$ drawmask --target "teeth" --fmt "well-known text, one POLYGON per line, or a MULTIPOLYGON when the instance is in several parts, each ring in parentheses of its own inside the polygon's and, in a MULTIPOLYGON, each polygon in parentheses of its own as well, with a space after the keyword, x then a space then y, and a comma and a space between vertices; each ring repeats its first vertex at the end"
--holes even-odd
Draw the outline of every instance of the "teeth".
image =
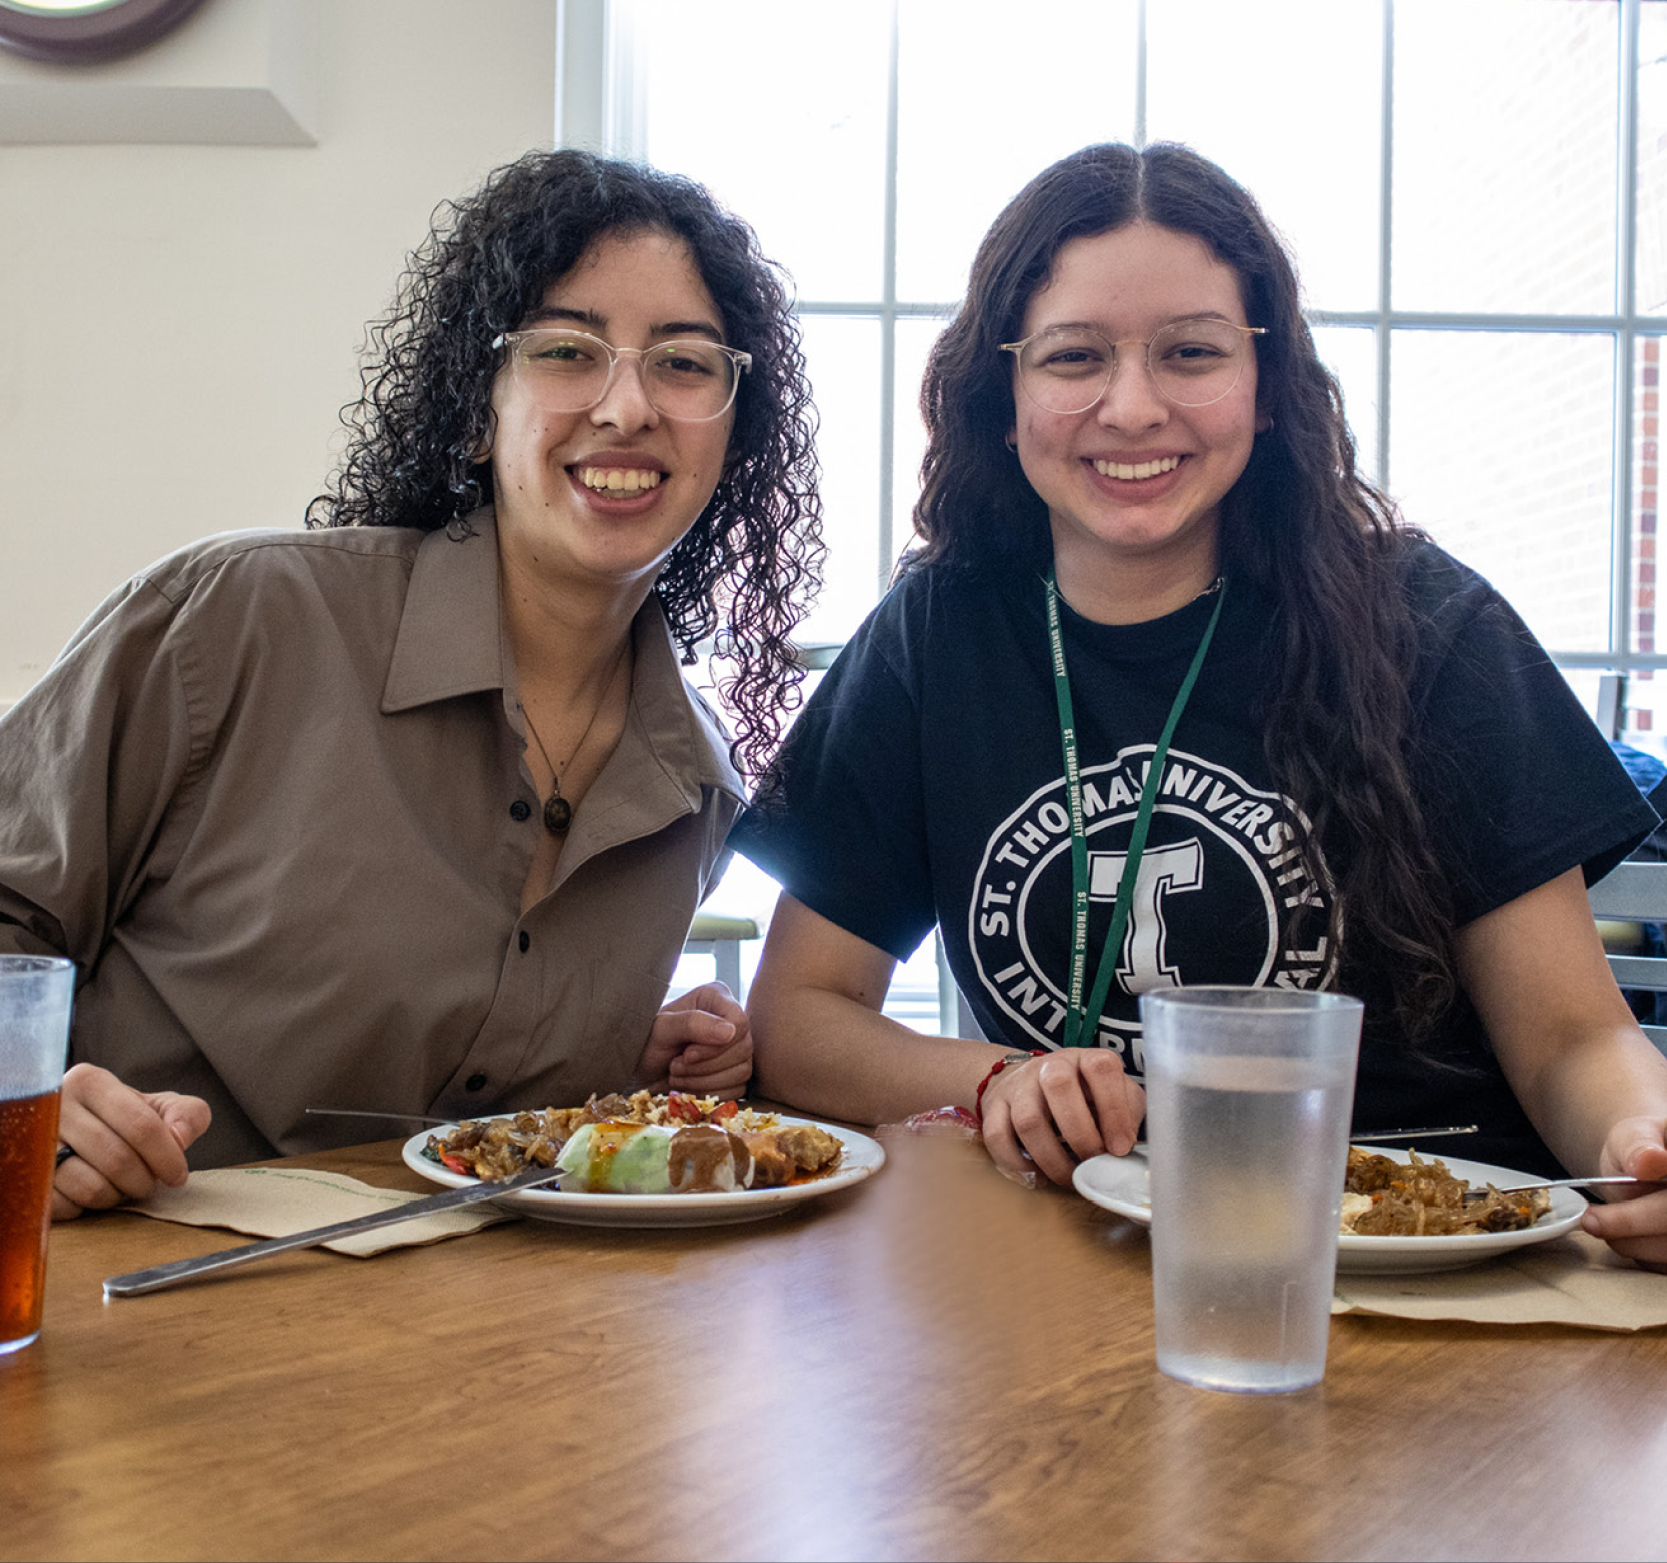
POLYGON ((1135 464, 1123 464, 1095 459, 1094 466, 1099 474, 1125 481, 1141 480, 1172 471, 1178 466, 1181 458, 1169 457, 1154 461, 1135 464))
POLYGON ((597 467, 586 467, 577 470, 577 476, 585 486, 600 491, 633 493, 658 487, 663 475, 659 471, 640 469, 613 469, 597 467))

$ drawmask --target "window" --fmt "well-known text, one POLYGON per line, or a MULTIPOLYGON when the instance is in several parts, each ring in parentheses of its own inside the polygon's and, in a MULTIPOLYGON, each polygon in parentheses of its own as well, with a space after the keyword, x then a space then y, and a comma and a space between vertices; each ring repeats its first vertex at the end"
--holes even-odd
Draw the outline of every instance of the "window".
POLYGON ((978 237, 1009 197, 1048 161, 1088 141, 1182 139, 1215 159, 1255 192, 1297 255, 1319 347, 1342 381, 1363 464, 1422 527, 1507 593, 1580 688, 1606 670, 1628 673, 1627 735, 1647 742, 1667 724, 1654 608, 1660 352, 1667 329, 1667 0, 1057 0, 1019 12, 999 0, 846 0, 840 7, 784 6, 773 0, 610 0, 606 22, 605 145, 699 178, 749 220, 796 281, 821 418, 830 547, 829 585, 807 639, 842 639, 877 597, 907 539, 923 437, 914 404, 925 354, 957 302, 978 237))

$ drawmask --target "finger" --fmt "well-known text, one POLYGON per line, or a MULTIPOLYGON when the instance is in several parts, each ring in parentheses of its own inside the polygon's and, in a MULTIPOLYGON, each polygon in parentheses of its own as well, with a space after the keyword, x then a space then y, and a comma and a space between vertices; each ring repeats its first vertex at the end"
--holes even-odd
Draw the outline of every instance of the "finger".
POLYGON ((733 1021, 739 1019, 744 1013, 728 986, 719 980, 698 986, 664 1005, 663 1011, 680 1011, 688 1009, 698 1009, 723 1015, 733 1021))
MULTIPOLYGON (((1024 1065, 1015 1070, 1016 1081, 998 1097, 998 1103, 1005 1106, 1014 1136, 1042 1175, 1057 1184, 1068 1185, 1076 1162, 1060 1140, 1049 1104, 1044 1095, 1037 1065, 1024 1065)), ((1085 1116, 1087 1104, 1081 1103, 1085 1116)))
POLYGON ((1625 1171, 1627 1175, 1654 1182, 1667 1182, 1667 1149, 1658 1140, 1653 1143, 1646 1143, 1634 1150, 1625 1163, 1625 1171))
POLYGON ((753 1068, 754 1050, 751 1034, 745 1034, 719 1049, 689 1047, 671 1060, 669 1072, 674 1084, 684 1089, 709 1090, 714 1083, 720 1082, 727 1086, 733 1081, 749 1079, 753 1068))
POLYGON ((83 1213, 84 1207, 71 1200, 57 1189, 54 1184, 51 1200, 50 1220, 55 1223, 76 1219, 83 1213))
POLYGON ((121 1191, 138 1199, 149 1195, 158 1179, 176 1187, 184 1181, 188 1171, 182 1147, 159 1113, 142 1096, 106 1072, 98 1071, 97 1076, 79 1081, 77 1091, 64 1093, 60 1116, 59 1137, 84 1163, 121 1191))
POLYGON ((702 1010, 685 1010, 674 1012, 665 1012, 656 1020, 653 1033, 655 1042, 679 1051, 692 1044, 719 1046, 728 1045, 739 1033, 741 1028, 732 1020, 702 1010))
POLYGON ((736 1028, 730 1022, 694 1011, 662 1011, 655 1019, 649 1038, 639 1058, 635 1073, 639 1083, 655 1090, 663 1089, 672 1061, 693 1044, 719 1052, 736 1039, 736 1028))
POLYGON ((1120 1058, 1112 1053, 1096 1053, 1083 1058, 1081 1069, 1083 1084, 1099 1128, 1105 1149, 1116 1155, 1126 1155, 1134 1144, 1144 1113, 1144 1091, 1127 1074, 1120 1058))
POLYGON ((1652 1179, 1667 1179, 1667 1147, 1663 1141, 1663 1124, 1658 1120, 1647 1118, 1632 1118, 1613 1125, 1600 1157, 1601 1169, 1604 1173, 1652 1179))
POLYGON ((1626 1200, 1589 1206, 1581 1218, 1582 1229, 1613 1244, 1618 1239, 1656 1238, 1667 1244, 1667 1191, 1651 1190, 1626 1200))
MULTIPOLYGON (((121 1203, 129 1196, 127 1191, 115 1183, 96 1167, 79 1155, 73 1155, 57 1167, 54 1177, 55 1210, 58 1197, 66 1200, 78 1210, 93 1209, 108 1209, 121 1203)), ((155 1180, 151 1179, 144 1193, 154 1192, 155 1180)))
POLYGON ((1128 1120, 1132 1125, 1135 1139, 1130 1142, 1129 1151, 1133 1149, 1146 1122, 1148 1106, 1147 1094, 1142 1083, 1125 1074, 1124 1087, 1128 1120))
POLYGON ((164 1123, 182 1150, 188 1149, 208 1128, 212 1121, 212 1111, 207 1102, 198 1097, 172 1092, 152 1093, 147 1099, 163 1119, 164 1123))
POLYGON ((720 1072, 744 1064, 750 1066, 754 1051, 751 1035, 735 1039, 721 1047, 693 1044, 680 1051, 670 1062, 670 1072, 675 1076, 679 1074, 697 1075, 720 1072))
POLYGON ((691 1078, 674 1073, 670 1079, 670 1088, 693 1096, 718 1098, 722 1100, 734 1099, 743 1094, 751 1079, 752 1066, 749 1058, 746 1062, 733 1065, 724 1070, 691 1078))
POLYGON ((129 1086, 108 1070, 88 1065, 77 1065, 65 1074, 60 1123, 60 1139, 82 1153, 76 1133, 86 1133, 89 1124, 96 1121, 120 1139, 138 1157, 150 1173, 172 1183, 183 1182, 187 1169, 181 1145, 154 1103, 198 1102, 202 1113, 208 1113, 207 1104, 169 1091, 150 1097, 129 1086))
POLYGON ((1057 1138, 1063 1140, 1078 1161, 1104 1153, 1106 1146, 1094 1108, 1086 1090, 1079 1058, 1075 1056, 1055 1056, 1042 1059, 1031 1067, 1039 1083, 1043 1101, 1052 1120, 1057 1138))
POLYGON ((1609 1245, 1613 1251, 1622 1257, 1631 1259, 1641 1267, 1655 1272, 1667 1274, 1667 1237, 1659 1235, 1653 1238, 1622 1238, 1609 1240, 1609 1245))
POLYGON ((1012 1126, 1010 1113, 1006 1105, 998 1099, 992 1102, 987 1097, 984 1106, 982 1132, 986 1149, 996 1167, 1005 1175, 1016 1180, 1035 1177, 1035 1164, 1024 1151, 1012 1126))

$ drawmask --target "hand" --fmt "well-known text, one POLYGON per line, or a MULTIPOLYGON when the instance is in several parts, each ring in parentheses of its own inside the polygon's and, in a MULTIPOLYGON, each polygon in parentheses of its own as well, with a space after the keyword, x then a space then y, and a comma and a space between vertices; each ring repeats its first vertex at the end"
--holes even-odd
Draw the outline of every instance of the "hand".
MULTIPOLYGON (((1618 1254, 1636 1261, 1641 1267, 1667 1274, 1667 1188, 1600 1189, 1607 1203, 1590 1207, 1582 1218, 1582 1229, 1608 1242, 1618 1254)), ((1667 1121, 1646 1117, 1623 1119, 1611 1129, 1600 1156, 1599 1172, 1604 1175, 1625 1175, 1667 1184, 1667 1121)))
POLYGON ((61 1095, 59 1141, 75 1153, 57 1167, 53 1191, 52 1220, 72 1219, 87 1209, 112 1207, 126 1198, 147 1198, 159 1182, 174 1187, 183 1185, 189 1173, 184 1152, 209 1126, 212 1111, 201 1098, 172 1092, 142 1093, 127 1086, 108 1070, 82 1063, 66 1072, 61 1095))
POLYGON ((1004 1172, 1021 1177, 1033 1168, 1056 1184, 1069 1185, 1076 1162, 1103 1153, 1126 1155, 1133 1146, 1146 1108, 1143 1088, 1126 1074, 1117 1054, 1097 1049, 1070 1048, 1052 1052, 1024 1063, 1007 1066, 990 1081, 982 1102, 984 1140, 993 1160, 1004 1172))
POLYGON ((657 1016, 637 1068, 638 1083, 656 1091, 674 1090, 694 1095, 736 1098, 743 1092, 752 1075, 753 1042, 747 1015, 724 984, 716 981, 697 988, 667 1004, 657 1016))

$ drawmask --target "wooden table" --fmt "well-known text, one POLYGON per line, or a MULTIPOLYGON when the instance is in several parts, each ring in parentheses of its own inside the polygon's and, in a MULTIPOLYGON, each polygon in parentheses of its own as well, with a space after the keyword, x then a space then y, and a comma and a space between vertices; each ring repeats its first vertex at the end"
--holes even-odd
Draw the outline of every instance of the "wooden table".
MULTIPOLYGON (((0 1556, 7 1558, 976 1558, 1659 1558, 1667 1554, 1667 1336, 1337 1318, 1325 1384, 1291 1397, 1238 1397, 1189 1388, 1155 1372, 1146 1234, 1070 1195, 1031 1193, 1006 1182, 965 1142, 902 1136, 878 1179, 754 1226, 660 1232, 612 1231, 522 1222, 365 1261, 309 1251, 154 1296, 103 1303, 102 1277, 232 1243, 233 1237, 114 1212, 54 1232, 43 1338, 0 1364, 0 1556)), ((389 1144, 301 1159, 391 1186, 421 1188, 389 1144)))

